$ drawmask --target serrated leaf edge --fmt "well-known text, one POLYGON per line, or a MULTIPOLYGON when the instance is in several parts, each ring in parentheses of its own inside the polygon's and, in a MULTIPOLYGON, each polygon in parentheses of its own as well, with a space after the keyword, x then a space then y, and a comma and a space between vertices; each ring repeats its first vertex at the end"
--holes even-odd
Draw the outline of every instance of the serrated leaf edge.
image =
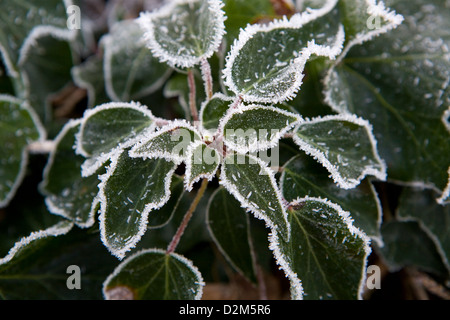
POLYGON ((338 115, 332 115, 306 120, 299 125, 305 124, 322 122, 332 120, 348 121, 358 125, 364 127, 371 143, 373 156, 380 165, 380 170, 370 166, 366 166, 357 179, 344 179, 336 166, 331 163, 321 151, 312 147, 295 134, 294 133, 293 140, 304 152, 313 157, 318 161, 330 172, 331 176, 337 185, 344 189, 351 189, 358 185, 363 178, 367 175, 372 175, 381 181, 385 181, 387 177, 387 168, 385 163, 378 154, 377 146, 377 142, 374 136, 371 124, 367 121, 352 114, 342 114, 338 115))
MULTIPOLYGON (((135 258, 144 254, 149 253, 163 254, 167 255, 166 251, 158 248, 151 249, 144 249, 137 252, 131 255, 118 266, 106 279, 103 284, 102 288, 102 292, 105 299, 108 299, 107 292, 106 288, 107 288, 109 282, 115 277, 120 274, 123 268, 131 261, 135 258)), ((196 286, 197 284, 199 289, 194 299, 196 300, 200 300, 203 294, 203 288, 205 285, 203 278, 198 268, 194 265, 192 261, 176 253, 170 253, 170 256, 179 261, 183 263, 193 272, 197 279, 196 286)))
POLYGON ((230 104, 236 99, 219 92, 218 92, 213 94, 213 95, 210 99, 206 100, 201 104, 199 114, 199 128, 200 126, 202 132, 209 132, 209 130, 204 127, 204 112, 210 101, 214 99, 219 99, 229 103, 230 104))
POLYGON ((112 156, 111 163, 107 169, 107 173, 98 176, 100 181, 99 186, 99 192, 96 199, 100 204, 100 213, 99 217, 100 227, 100 239, 110 252, 120 260, 124 258, 126 253, 132 249, 140 240, 143 235, 147 230, 148 218, 149 213, 153 210, 162 207, 169 200, 171 193, 170 187, 172 178, 177 166, 176 164, 166 176, 164 180, 165 192, 165 196, 158 202, 146 204, 144 209, 141 214, 140 219, 139 229, 137 234, 133 236, 133 238, 127 245, 120 249, 116 249, 111 246, 107 240, 105 223, 106 219, 106 210, 108 205, 105 193, 105 188, 109 179, 115 173, 120 156, 127 150, 122 150, 121 152, 112 156))

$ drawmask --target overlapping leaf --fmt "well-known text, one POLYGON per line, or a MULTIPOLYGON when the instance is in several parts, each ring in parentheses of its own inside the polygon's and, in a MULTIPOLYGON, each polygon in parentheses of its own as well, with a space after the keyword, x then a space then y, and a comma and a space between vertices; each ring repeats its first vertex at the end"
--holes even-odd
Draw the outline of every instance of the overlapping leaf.
POLYGON ((168 254, 163 251, 156 249, 146 249, 138 252, 121 263, 111 275, 105 280, 103 291, 105 298, 109 300, 199 300, 202 296, 204 283, 201 274, 191 261, 182 256, 174 253, 168 254))
POLYGON ((202 179, 212 180, 221 162, 221 157, 218 151, 214 149, 209 147, 204 143, 199 141, 195 143, 190 144, 187 150, 186 161, 185 186, 188 191, 192 190, 194 183, 195 183, 202 179))

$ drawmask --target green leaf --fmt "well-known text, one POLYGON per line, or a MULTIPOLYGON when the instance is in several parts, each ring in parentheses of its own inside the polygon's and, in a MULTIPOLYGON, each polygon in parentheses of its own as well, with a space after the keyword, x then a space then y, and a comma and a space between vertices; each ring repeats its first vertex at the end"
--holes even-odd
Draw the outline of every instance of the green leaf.
POLYGON ((393 272, 407 266, 414 266, 425 271, 430 272, 442 277, 448 277, 448 270, 444 264, 434 242, 420 226, 416 221, 390 221, 383 224, 381 230, 384 246, 380 248, 381 254, 389 267, 389 271, 393 272))
POLYGON ((240 203, 235 199, 223 188, 219 188, 214 192, 209 201, 207 209, 207 221, 209 230, 215 242, 221 251, 234 268, 252 282, 256 284, 256 277, 252 250, 250 245, 251 237, 250 233, 248 215, 241 207, 240 203))
POLYGON ((199 115, 200 120, 202 128, 209 130, 214 131, 218 129, 220 120, 226 113, 230 105, 233 101, 233 97, 228 97, 220 93, 215 93, 212 98, 202 103, 199 115))
POLYGON ((0 148, 0 207, 5 207, 14 196, 17 189, 23 180, 28 162, 28 153, 27 146, 31 143, 37 141, 44 141, 46 133, 35 112, 30 108, 28 104, 10 96, 4 95, 0 95, 0 141, 2 141, 0 148))
POLYGON ((113 257, 105 251, 99 240, 98 234, 89 234, 85 230, 77 229, 71 230, 73 223, 65 220, 41 231, 32 232, 29 236, 24 237, 13 246, 9 254, 0 261, 0 298, 11 300, 84 300, 102 299, 102 282, 112 270, 115 262, 113 257), (68 267, 73 265, 80 267, 80 280, 81 290, 70 290, 67 285, 70 281, 72 274, 68 272, 68 267))
POLYGON ((327 170, 310 157, 304 154, 299 154, 291 159, 284 165, 280 179, 280 189, 284 198, 289 202, 305 197, 317 197, 328 200, 341 206, 343 210, 348 211, 354 220, 354 225, 363 231, 373 239, 381 241, 380 228, 382 212, 378 197, 372 184, 366 179, 361 182, 358 186, 350 190, 344 190, 338 187, 329 176, 327 170))
POLYGON ((206 179, 210 181, 214 178, 219 166, 221 162, 221 157, 217 150, 209 147, 204 143, 200 141, 193 143, 189 145, 187 152, 186 159, 186 163, 185 184, 186 190, 191 191, 195 183, 202 179, 206 179))
POLYGON ((224 32, 224 12, 220 9, 223 5, 220 0, 176 0, 169 3, 154 13, 142 13, 138 21, 144 31, 148 47, 151 49, 154 56, 174 67, 188 68, 198 64, 203 60, 211 57, 220 45, 224 32))
POLYGON ((441 256, 443 261, 450 273, 450 235, 448 231, 450 230, 450 205, 438 205, 435 200, 436 196, 435 192, 436 191, 416 188, 405 188, 401 195, 398 208, 397 209, 397 216, 403 221, 417 221, 420 226, 433 241, 436 245, 437 251, 441 256))
POLYGON ((158 249, 149 249, 140 251, 122 262, 106 280, 104 284, 103 292, 106 299, 113 300, 199 300, 202 295, 204 286, 203 279, 197 268, 193 265, 191 261, 175 253, 167 254, 163 251, 158 249))
POLYGON ((54 0, 26 0, 22 1, 4 0, 2 3, 2 11, 0 15, 0 52, 10 75, 16 77, 20 76, 17 67, 20 60, 24 59, 30 46, 41 36, 54 35, 60 38, 70 39, 74 37, 75 33, 67 28, 67 21, 66 8, 65 4, 69 5, 70 1, 54 0))
POLYGON ((259 105, 253 105, 245 106, 241 105, 235 109, 230 110, 225 117, 221 119, 220 129, 223 133, 225 138, 224 142, 226 146, 241 153, 260 151, 269 149, 275 147, 280 139, 301 120, 300 116, 277 108, 259 105))
POLYGON ((55 139, 55 146, 50 154, 48 162, 44 170, 44 179, 40 186, 40 190, 46 197, 45 201, 50 212, 61 216, 71 220, 77 225, 81 227, 91 227, 95 221, 95 217, 98 207, 98 201, 96 197, 98 193, 98 186, 99 182, 98 175, 103 173, 104 169, 99 170, 96 174, 85 178, 81 176, 81 166, 84 162, 85 158, 75 154, 73 147, 76 141, 75 136, 78 132, 81 120, 74 120, 67 123, 55 139))
POLYGON ((287 220, 287 214, 283 203, 281 194, 276 184, 274 173, 266 164, 259 159, 251 155, 231 154, 226 157, 222 166, 220 178, 220 183, 240 202, 242 207, 253 213, 255 217, 265 221, 267 226, 274 230, 276 229, 285 239, 289 238, 290 230, 289 224, 287 220))
POLYGON ((358 185, 363 178, 367 175, 372 175, 381 180, 386 180, 386 170, 385 165, 377 153, 376 145, 376 141, 372 133, 372 129, 369 123, 363 119, 348 115, 332 115, 305 121, 300 123, 294 134, 294 142, 304 151, 319 161, 330 173, 332 178, 341 188, 348 189, 353 188, 358 185))
POLYGON ((443 190, 448 182, 448 169, 450 165, 449 148, 449 132, 442 120, 450 101, 448 82, 450 78, 450 62, 448 52, 450 36, 450 16, 447 3, 442 1, 427 1, 416 0, 405 2, 392 2, 391 7, 404 16, 405 20, 399 27, 361 46, 355 46, 336 68, 332 69, 325 81, 326 86, 325 99, 335 111, 343 113, 353 113, 370 121, 377 139, 379 152, 388 165, 388 177, 394 181, 419 184, 443 190))
MULTIPOLYGON (((151 112, 145 107, 135 103, 107 103, 85 111, 79 134, 77 137, 77 152, 85 157, 94 156, 93 158, 101 158, 99 162, 103 163, 109 158, 109 154, 115 150, 120 150, 134 144, 137 136, 147 130, 153 130, 152 125, 155 119, 151 112), (101 157, 106 153, 107 157, 101 157)), ((99 167, 94 166, 82 176, 93 174, 99 167)))
POLYGON ((86 89, 88 97, 88 108, 92 108, 98 105, 110 102, 111 101, 106 92, 105 85, 105 81, 103 65, 103 58, 95 55, 90 57, 82 63, 73 67, 71 71, 73 80, 77 86, 81 88, 86 89))
POLYGON ((271 248, 274 252, 277 262, 285 272, 291 281, 291 296, 295 299, 335 299, 339 300, 360 299, 364 283, 367 257, 371 250, 369 246, 370 241, 365 234, 354 226, 348 212, 344 211, 337 205, 323 199, 307 197, 291 203, 289 214, 289 220, 291 227, 291 238, 288 242, 281 238, 274 231, 270 237, 271 248))
POLYGON ((155 159, 129 158, 127 149, 119 155, 113 157, 112 162, 105 175, 100 176, 99 194, 100 206, 100 228, 102 241, 112 254, 121 259, 125 256, 125 253, 135 246, 147 229, 148 215, 152 210, 162 207, 170 199, 170 187, 173 174, 176 168, 175 164, 162 159, 155 159))
POLYGON ((164 126, 159 130, 143 136, 140 140, 130 151, 130 157, 153 158, 161 158, 178 163, 186 160, 187 151, 190 144, 195 141, 200 140, 200 133, 191 125, 187 121, 181 120, 175 120, 164 126))
POLYGON ((146 46, 143 37, 143 32, 135 20, 126 20, 114 24, 109 34, 105 35, 101 40, 104 47, 104 60, 105 82, 107 92, 110 98, 115 101, 135 101, 160 89, 172 72, 165 64, 161 64, 157 59, 153 57, 146 46))
POLYGON ((302 82, 304 66, 312 56, 324 56, 333 60, 341 51, 344 38, 343 26, 339 23, 337 8, 327 15, 335 4, 331 4, 326 10, 295 15, 288 19, 277 20, 267 25, 256 24, 247 26, 241 33, 227 56, 226 67, 224 71, 225 83, 231 91, 240 96, 247 102, 278 103, 293 98, 299 89, 302 82))
POLYGON ((36 112, 37 112, 43 123, 49 125, 53 118, 53 113, 51 101, 52 97, 60 91, 72 81, 71 70, 74 64, 70 39, 58 37, 51 35, 42 35, 33 41, 20 61, 19 66, 25 91, 25 97, 36 112))

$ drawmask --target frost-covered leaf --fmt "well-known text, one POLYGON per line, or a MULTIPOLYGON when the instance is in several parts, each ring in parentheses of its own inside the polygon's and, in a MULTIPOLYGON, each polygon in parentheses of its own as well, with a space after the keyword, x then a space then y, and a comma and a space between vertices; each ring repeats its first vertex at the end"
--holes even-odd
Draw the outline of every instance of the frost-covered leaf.
POLYGON ((161 159, 130 158, 126 149, 121 154, 114 157, 105 175, 100 176, 101 182, 99 186, 100 214, 100 228, 102 240, 111 253, 121 259, 125 256, 125 253, 135 246, 147 229, 148 215, 152 210, 162 207, 169 199, 172 176, 176 168, 174 163, 161 159))
POLYGON ((201 60, 209 58, 216 51, 220 44, 224 33, 224 12, 220 9, 223 5, 221 0, 174 0, 155 12, 141 14, 138 21, 145 33, 145 39, 154 56, 158 58, 163 62, 167 62, 170 66, 189 67, 199 64, 201 60))
POLYGON ((159 130, 143 136, 140 140, 130 151, 130 157, 153 158, 161 158, 178 163, 185 160, 188 148, 191 143, 200 139, 200 133, 186 121, 180 120, 175 120, 170 123, 159 130))
POLYGON ((253 213, 255 217, 265 221, 270 228, 279 232, 283 238, 288 239, 290 232, 289 224, 287 220, 287 214, 283 202, 282 197, 275 180, 274 173, 266 164, 259 159, 251 155, 231 154, 226 157, 221 168, 220 183, 240 202, 242 207, 253 213))
POLYGON ((67 123, 55 139, 55 144, 54 148, 50 154, 48 162, 44 171, 44 179, 39 188, 46 197, 45 201, 50 212, 64 217, 72 221, 80 227, 89 227, 93 225, 98 206, 98 202, 96 198, 98 191, 97 185, 99 184, 98 175, 102 173, 103 169, 99 170, 96 175, 85 177, 81 177, 81 166, 85 158, 75 154, 74 146, 76 141, 75 138, 80 126, 80 120, 74 120, 67 123))
POLYGON ((310 157, 304 154, 299 154, 291 159, 284 165, 280 179, 280 188, 283 196, 289 203, 300 197, 317 197, 329 200, 340 205, 342 209, 349 212, 354 220, 354 225, 363 231, 373 239, 380 240, 381 208, 377 195, 372 184, 366 179, 361 182, 358 186, 350 190, 344 190, 338 187, 329 176, 328 171, 310 157))
POLYGON ((317 118, 300 123, 295 132, 294 137, 294 142, 304 151, 319 161, 330 173, 332 178, 341 188, 347 189, 356 187, 366 175, 371 175, 381 180, 386 179, 386 170, 384 162, 380 158, 376 149, 376 141, 372 133, 372 129, 369 123, 363 119, 348 115, 333 115, 320 118, 317 118))
POLYGON ((223 132, 225 145, 242 153, 260 151, 275 147, 280 139, 301 120, 301 117, 293 113, 287 112, 277 108, 259 105, 250 105, 248 106, 241 106, 228 112, 226 116, 222 118, 220 125, 221 132, 223 132))
POLYGON ((229 107, 232 103, 234 99, 232 97, 228 97, 220 93, 215 93, 212 98, 202 103, 199 115, 200 120, 202 128, 207 129, 205 130, 216 131, 219 126, 220 119, 225 115, 229 107))
POLYGON ((397 209, 397 216, 402 220, 410 220, 417 221, 421 227, 435 244, 438 252, 441 256, 444 263, 449 271, 450 273, 450 232, 450 205, 440 205, 435 202, 436 195, 433 190, 429 190, 417 188, 405 188, 401 195, 398 208, 397 209))
POLYGON ((393 11, 385 7, 383 1, 367 0, 341 0, 338 5, 341 16, 341 20, 344 26, 345 32, 345 48, 343 54, 344 54, 353 46, 364 43, 381 34, 388 32, 401 24, 403 20, 403 16, 397 14, 393 11))
POLYGON ((291 226, 291 237, 288 242, 281 238, 280 239, 275 231, 270 237, 271 246, 278 263, 288 276, 291 282, 291 296, 295 299, 336 299, 340 300, 355 299, 361 299, 362 290, 364 286, 365 272, 367 257, 371 250, 369 246, 370 241, 366 235, 354 226, 351 218, 348 212, 342 210, 338 205, 324 199, 307 197, 299 199, 291 204, 288 215, 291 226))
POLYGON ((198 300, 202 297, 204 283, 201 274, 191 261, 182 256, 174 253, 168 254, 161 250, 157 249, 146 249, 138 252, 128 258, 120 264, 104 283, 103 292, 105 298, 109 300, 198 300))
POLYGON ((200 141, 192 143, 188 146, 186 156, 185 186, 188 191, 192 190, 194 183, 195 183, 202 179, 212 180, 215 176, 217 170, 221 162, 221 157, 217 150, 209 147, 204 143, 200 141))
POLYGON ((355 46, 336 68, 332 69, 326 79, 325 99, 335 111, 343 113, 353 113, 370 121, 373 126, 374 134, 377 140, 379 153, 388 165, 388 178, 410 184, 419 184, 443 190, 448 182, 448 169, 450 165, 449 148, 450 134, 442 120, 450 102, 449 90, 450 68, 450 58, 448 51, 450 40, 450 13, 448 1, 390 1, 386 4, 405 17, 403 23, 395 29, 360 46, 355 46))
POLYGON ((21 73, 22 81, 24 82, 25 96, 32 108, 37 112, 43 123, 49 125, 53 119, 53 113, 51 101, 52 97, 59 92, 72 81, 71 74, 71 69, 74 64, 70 39, 56 37, 52 35, 43 35, 34 40, 29 46, 26 53, 19 63, 19 69, 21 73))
POLYGON ((20 60, 24 59, 30 46, 34 45, 35 41, 40 37, 50 35, 54 35, 60 38, 68 39, 75 37, 75 32, 67 28, 67 20, 66 7, 72 4, 70 0, 26 0, 22 1, 8 0, 2 0, 2 10, 0 16, 0 52, 8 71, 11 76, 18 77, 19 75, 17 66, 20 60))
POLYGON ((131 145, 134 138, 144 131, 149 130, 155 119, 151 112, 146 107, 133 103, 107 103, 88 110, 84 113, 83 119, 77 141, 77 152, 82 155, 87 157, 104 153, 108 153, 112 150, 118 147, 125 148, 131 145))
POLYGON ((251 236, 249 226, 248 215, 241 207, 240 203, 235 199, 223 188, 219 188, 214 192, 209 201, 207 209, 207 221, 209 230, 215 242, 221 251, 234 268, 252 282, 256 284, 256 277, 252 252, 249 241, 251 236))
MULTIPOLYGON (((98 234, 91 234, 82 229, 72 228, 73 223, 67 220, 55 223, 41 231, 28 232, 26 236, 17 241, 8 254, 2 259, 0 257, 0 290, 2 299, 13 300, 57 300, 102 299, 101 293, 102 283, 105 278, 112 270, 116 259, 105 251, 99 239, 98 234), (80 278, 81 290, 70 290, 67 285, 70 275, 67 268, 72 265, 79 266, 81 271, 80 278)), ((36 210, 31 214, 36 215, 36 210)))
POLYGON ((171 70, 166 65, 159 62, 149 51, 143 38, 143 32, 135 20, 126 20, 117 23, 113 26, 109 34, 105 35, 102 39, 104 50, 104 60, 105 82, 107 92, 110 98, 115 101, 124 101, 137 100, 156 91, 164 84, 171 72, 171 70))
POLYGON ((448 277, 448 270, 442 261, 442 257, 439 253, 434 242, 416 221, 390 221, 383 224, 381 230, 384 246, 379 249, 391 272, 397 271, 402 268, 408 266, 413 266, 422 270, 433 273, 439 276, 448 277))
MULTIPOLYGON (((344 36, 343 28, 339 22, 337 8, 327 15, 327 10, 311 13, 297 14, 288 19, 277 20, 266 25, 249 25, 240 33, 239 38, 232 47, 227 57, 226 66, 224 71, 225 83, 231 91, 240 96, 248 102, 278 103, 294 97, 302 82, 304 66, 312 56, 324 56, 333 60, 341 52, 344 36)), ((331 10, 336 1, 326 9, 331 10)))
POLYGON ((28 104, 10 96, 0 95, 0 139, 1 143, 0 148, 0 207, 6 206, 12 198, 24 177, 28 161, 28 155, 27 146, 31 143, 39 140, 41 141, 45 139, 45 132, 35 112, 30 108, 28 104))
POLYGON ((106 93, 104 72, 103 65, 103 58, 98 56, 92 56, 85 61, 81 64, 74 66, 71 71, 73 80, 77 86, 81 88, 86 89, 88 98, 88 108, 92 108, 98 105, 110 102, 111 100, 106 93))

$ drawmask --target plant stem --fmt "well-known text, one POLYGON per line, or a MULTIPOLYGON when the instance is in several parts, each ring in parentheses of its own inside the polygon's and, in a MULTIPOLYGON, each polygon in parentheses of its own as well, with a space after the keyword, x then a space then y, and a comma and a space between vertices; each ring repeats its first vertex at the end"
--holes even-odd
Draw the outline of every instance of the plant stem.
POLYGON ((195 122, 199 120, 198 115, 198 113, 196 105, 196 86, 195 81, 194 74, 192 69, 188 69, 188 76, 189 96, 189 105, 192 118, 195 122))
POLYGON ((204 81, 205 91, 208 100, 212 99, 213 93, 213 81, 211 71, 211 67, 207 59, 202 59, 201 64, 201 69, 203 81, 204 81))
POLYGON ((207 184, 208 186, 208 181, 207 179, 203 179, 200 189, 197 192, 196 196, 191 204, 180 225, 177 231, 167 249, 166 253, 169 254, 174 252, 187 226, 192 216, 200 201, 206 190, 207 184))

